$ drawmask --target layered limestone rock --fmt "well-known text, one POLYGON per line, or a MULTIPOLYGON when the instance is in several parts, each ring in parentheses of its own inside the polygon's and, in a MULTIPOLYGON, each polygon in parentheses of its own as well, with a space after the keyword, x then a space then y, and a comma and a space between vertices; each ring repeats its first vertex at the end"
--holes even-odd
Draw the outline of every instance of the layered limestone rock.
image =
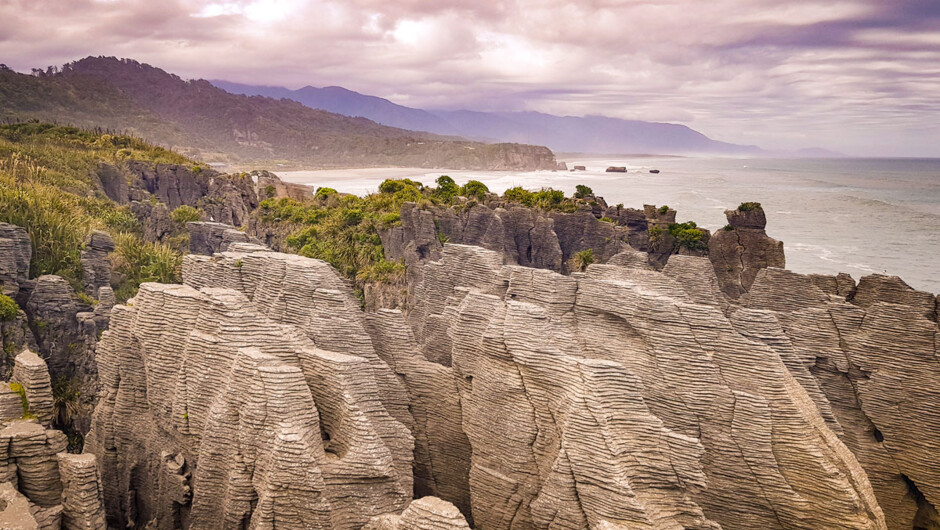
POLYGON ((76 455, 64 453, 69 441, 61 431, 48 428, 53 414, 53 403, 48 371, 43 360, 28 350, 17 357, 12 381, 0 383, 0 528, 35 528, 44 530, 73 529, 105 529, 100 483, 94 455, 76 455))
POLYGON ((853 452, 867 473, 890 529, 933 528, 940 524, 937 508, 940 504, 940 446, 936 433, 940 432, 940 394, 936 382, 940 376, 940 335, 931 301, 932 295, 915 291, 895 277, 873 275, 862 278, 850 304, 841 296, 822 290, 816 277, 770 268, 760 272, 744 301, 748 307, 758 309, 768 315, 770 329, 762 340, 778 350, 792 351, 802 365, 801 370, 810 370, 829 403, 843 441, 853 452), (767 340, 772 332, 774 345, 767 340))
POLYGON ((454 530, 470 528, 459 510, 452 504, 435 497, 424 497, 415 500, 400 514, 391 514, 375 517, 362 530, 454 530))
POLYGON ((766 216, 759 204, 748 210, 725 210, 729 225, 725 229, 719 230, 708 240, 708 255, 713 265, 723 292, 731 298, 736 299, 749 290, 760 270, 767 267, 785 268, 784 244, 767 236, 765 229, 766 223, 766 216))
POLYGON ((63 488, 62 495, 63 516, 62 523, 62 528, 66 530, 81 530, 102 529, 106 528, 105 516, 103 506, 102 489, 97 469, 97 460, 93 454, 79 454, 59 453, 57 456, 59 473, 63 488))
MULTIPOLYGON (((380 233, 386 257, 390 259, 402 259, 411 266, 440 258, 441 238, 451 243, 479 246, 500 253, 505 263, 561 271, 567 270, 567 262, 576 252, 592 249, 597 261, 601 263, 629 247, 631 242, 643 250, 646 244, 646 220, 629 225, 627 210, 623 210, 624 225, 597 220, 605 211, 592 212, 589 206, 574 213, 546 212, 516 204, 492 200, 484 204, 468 205, 458 208, 438 208, 423 209, 412 203, 406 203, 401 210, 401 225, 380 233)), ((415 283, 421 279, 412 277, 409 282, 415 283)))
POLYGON ((131 305, 114 308, 110 327, 97 347, 102 389, 85 449, 99 456, 109 520, 113 525, 151 525, 155 528, 277 527, 360 528, 373 516, 401 511, 412 496, 413 422, 404 385, 375 352, 352 293, 325 262, 259 250, 241 243, 235 250, 210 257, 190 255, 184 261, 184 286, 144 284, 131 305))
POLYGON ((111 263, 108 257, 109 253, 114 251, 115 246, 112 238, 108 233, 96 230, 90 233, 85 242, 85 247, 81 253, 81 259, 85 292, 91 296, 97 298, 99 288, 111 285, 111 263))
POLYGON ((40 526, 31 512, 29 500, 19 492, 11 482, 2 482, 0 485, 0 528, 8 530, 40 530, 40 526))
MULTIPOLYGON (((120 171, 126 172, 131 184, 128 190, 128 197, 112 196, 111 198, 119 202, 124 202, 128 199, 142 201, 148 199, 151 194, 171 211, 183 205, 198 207, 205 211, 210 220, 237 226, 241 225, 258 203, 253 180, 246 174, 224 175, 210 169, 195 168, 173 164, 152 164, 130 160, 120 171)), ((124 190, 118 187, 115 192, 119 194, 124 190)))
POLYGON ((226 250, 231 245, 235 243, 248 243, 261 244, 261 242, 228 224, 212 222, 188 222, 187 227, 190 237, 190 252, 194 254, 209 255, 226 250))
POLYGON ((95 350, 98 334, 108 323, 110 308, 114 302, 113 292, 110 287, 100 287, 98 291, 100 302, 93 308, 79 300, 69 284, 64 278, 54 275, 44 275, 31 282, 23 306, 29 317, 30 326, 34 332, 39 354, 48 366, 49 372, 53 381, 61 379, 68 382, 78 390, 77 408, 72 416, 73 428, 81 432, 87 431, 96 396, 98 380, 95 350))
POLYGON ((26 230, 18 226, 0 222, 0 293, 16 299, 20 285, 27 281, 29 272, 31 252, 31 245, 29 235, 26 230))
MULTIPOLYGON (((470 492, 474 524, 484 528, 622 526, 628 527, 743 528, 885 528, 884 519, 862 467, 829 426, 814 397, 804 389, 775 349, 741 334, 723 314, 719 294, 702 286, 684 287, 680 269, 671 274, 609 265, 590 266, 586 273, 567 278, 548 271, 503 265, 500 256, 480 248, 446 244, 440 262, 428 264, 409 319, 427 358, 452 365, 460 394, 463 428, 471 444, 470 492)), ((744 314, 738 327, 753 328, 744 314)))
POLYGON ((37 354, 27 350, 16 356, 11 382, 19 383, 25 391, 25 397, 28 402, 28 412, 34 416, 43 427, 51 427, 54 413, 52 387, 48 369, 46 364, 37 354))
POLYGON ((471 514, 469 479, 470 443, 462 429, 462 415, 457 386, 452 368, 427 360, 421 353, 409 328, 398 310, 382 309, 366 315, 366 326, 378 355, 385 361, 407 389, 411 413, 414 418, 413 432, 415 439, 414 466, 415 496, 434 495, 448 499, 466 514, 471 514))

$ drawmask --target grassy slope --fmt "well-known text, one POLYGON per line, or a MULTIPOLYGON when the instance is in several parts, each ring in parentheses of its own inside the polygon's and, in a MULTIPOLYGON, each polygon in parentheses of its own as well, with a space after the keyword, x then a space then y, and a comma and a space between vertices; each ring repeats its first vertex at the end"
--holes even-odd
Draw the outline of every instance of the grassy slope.
POLYGON ((57 274, 67 278, 79 291, 82 274, 80 254, 85 238, 91 230, 100 229, 111 232, 117 244, 118 269, 125 281, 115 289, 120 299, 131 297, 140 281, 177 281, 181 253, 176 249, 143 241, 138 221, 128 208, 117 205, 98 190, 95 170, 100 161, 118 164, 125 160, 141 160, 156 163, 194 164, 190 160, 170 151, 150 145, 136 138, 104 134, 48 124, 26 123, 0 126, 0 221, 25 227, 30 234, 33 247, 30 275, 57 274))

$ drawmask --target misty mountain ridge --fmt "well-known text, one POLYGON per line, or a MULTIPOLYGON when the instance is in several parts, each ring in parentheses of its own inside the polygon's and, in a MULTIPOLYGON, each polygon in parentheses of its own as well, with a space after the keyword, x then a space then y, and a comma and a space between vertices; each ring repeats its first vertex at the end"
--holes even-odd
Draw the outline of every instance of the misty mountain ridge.
POLYGON ((554 154, 544 146, 509 144, 490 144, 382 125, 363 117, 352 117, 309 107, 293 100, 233 94, 202 80, 185 80, 161 69, 132 60, 109 57, 88 57, 60 67, 34 71, 32 76, 0 67, 0 119, 7 121, 39 120, 91 128, 95 127, 135 134, 159 145, 173 148, 195 159, 245 165, 280 163, 304 167, 371 167, 396 166, 467 169, 510 170, 555 169, 554 154))
POLYGON ((233 93, 290 99, 311 107, 349 116, 361 116, 385 125, 446 135, 454 135, 476 140, 527 143, 546 146, 557 152, 605 153, 692 154, 759 156, 769 154, 756 146, 735 144, 714 140, 684 125, 612 118, 601 116, 557 116, 533 111, 511 112, 490 112, 466 110, 425 110, 403 106, 383 98, 363 94, 337 86, 319 88, 310 86, 295 90, 279 87, 250 85, 214 80, 213 85, 233 93))

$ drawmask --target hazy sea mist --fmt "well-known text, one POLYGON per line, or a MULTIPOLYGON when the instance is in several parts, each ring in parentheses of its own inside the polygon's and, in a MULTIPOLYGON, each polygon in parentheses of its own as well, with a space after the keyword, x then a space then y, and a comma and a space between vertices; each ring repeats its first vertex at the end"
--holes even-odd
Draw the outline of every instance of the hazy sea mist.
POLYGON ((643 204, 669 205, 678 211, 678 221, 692 220, 713 231, 727 224, 723 211, 745 201, 761 201, 768 218, 767 234, 784 241, 788 269, 803 273, 850 273, 855 278, 875 272, 898 275, 914 288, 940 293, 940 159, 747 159, 587 157, 564 159, 569 165, 585 165, 588 171, 568 172, 499 172, 411 169, 403 168, 279 173, 283 178, 316 186, 329 186, 345 192, 361 194, 374 191, 383 179, 409 177, 430 184, 440 174, 450 174, 459 184, 471 178, 485 182, 494 193, 519 185, 528 188, 550 187, 572 193, 577 184, 586 184, 611 205, 641 208, 643 204), (629 173, 605 173, 606 166, 627 166, 629 173), (661 174, 649 174, 651 167, 661 170, 661 174))

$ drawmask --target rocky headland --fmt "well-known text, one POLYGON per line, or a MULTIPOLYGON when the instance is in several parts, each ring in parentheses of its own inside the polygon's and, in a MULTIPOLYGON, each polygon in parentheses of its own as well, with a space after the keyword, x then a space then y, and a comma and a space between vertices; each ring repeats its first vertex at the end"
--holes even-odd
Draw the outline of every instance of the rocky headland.
POLYGON ((913 290, 895 276, 803 275, 786 270, 783 244, 767 236, 765 211, 755 202, 727 211, 728 226, 714 233, 677 220, 671 208, 611 206, 585 188, 575 198, 516 190, 499 197, 475 185, 439 180, 437 189, 395 180, 370 200, 285 186, 269 172, 228 176, 180 165, 100 165, 96 188, 134 214, 147 241, 188 241, 177 282, 144 282, 121 304, 114 294, 126 279, 120 236, 91 230, 80 253, 82 278, 31 274, 32 234, 16 224, 0 223, 0 286, 13 305, 0 319, 5 353, 1 387, 0 528, 367 528, 371 529, 688 528, 789 528, 928 529, 940 526, 940 334, 937 296, 913 290))

